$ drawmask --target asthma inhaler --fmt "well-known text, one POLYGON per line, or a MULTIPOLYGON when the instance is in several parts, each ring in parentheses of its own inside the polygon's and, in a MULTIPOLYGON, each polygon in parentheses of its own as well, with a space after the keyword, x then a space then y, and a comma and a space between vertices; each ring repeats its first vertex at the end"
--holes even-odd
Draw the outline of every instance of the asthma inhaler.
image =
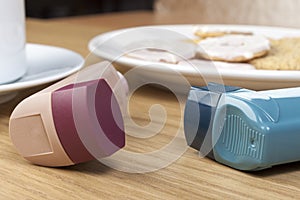
POLYGON ((68 166, 112 155, 125 145, 125 135, 122 115, 122 111, 127 104, 126 93, 128 89, 127 83, 124 77, 120 74, 107 62, 103 62, 83 69, 79 73, 69 77, 25 99, 16 107, 11 116, 9 125, 10 137, 18 152, 25 158, 34 164, 46 166, 68 166))
POLYGON ((256 91, 211 83, 206 87, 192 87, 190 91, 186 105, 184 117, 184 126, 185 134, 188 145, 200 151, 201 154, 236 169, 243 170, 261 170, 276 165, 298 161, 300 160, 300 87, 256 92, 256 91))

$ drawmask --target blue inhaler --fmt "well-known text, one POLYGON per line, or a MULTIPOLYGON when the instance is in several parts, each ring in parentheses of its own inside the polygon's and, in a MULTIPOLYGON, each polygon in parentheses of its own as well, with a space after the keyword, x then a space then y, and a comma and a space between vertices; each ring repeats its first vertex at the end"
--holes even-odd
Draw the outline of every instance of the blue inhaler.
POLYGON ((276 165, 298 161, 300 160, 300 87, 294 88, 263 91, 258 92, 240 88, 220 85, 211 83, 206 87, 192 87, 190 91, 186 105, 184 117, 184 126, 185 134, 188 145, 200 151, 200 154, 211 158, 221 163, 240 170, 260 170, 276 165))

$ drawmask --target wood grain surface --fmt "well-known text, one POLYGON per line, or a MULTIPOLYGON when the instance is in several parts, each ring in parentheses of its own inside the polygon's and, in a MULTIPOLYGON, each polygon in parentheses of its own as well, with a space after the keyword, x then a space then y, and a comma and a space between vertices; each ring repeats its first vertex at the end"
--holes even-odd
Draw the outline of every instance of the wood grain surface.
MULTIPOLYGON (((9 116, 13 109, 22 99, 46 86, 44 85, 21 92, 17 98, 8 103, 0 105, 0 199, 109 199, 273 199, 300 199, 300 162, 275 167, 264 171, 248 173, 235 170, 205 158, 199 158, 197 152, 188 148, 179 159, 161 169, 147 173, 128 173, 116 170, 97 161, 90 162, 69 167, 59 168, 51 168, 36 166, 31 164, 18 155, 9 138, 8 131, 9 116)), ((27 34, 28 42, 45 44, 63 47, 79 52, 82 56, 87 57, 88 64, 100 61, 94 56, 88 56, 87 42, 94 36, 107 31, 125 27, 153 24, 180 23, 175 18, 161 18, 150 12, 112 14, 47 20, 27 19, 27 34)), ((129 152, 142 153, 152 152, 160 149, 176 137, 176 133, 182 126, 182 113, 184 102, 179 103, 171 92, 150 86, 145 86, 136 91, 131 99, 129 109, 133 121, 147 130, 147 124, 151 121, 163 127, 156 136, 145 139, 128 136, 126 140, 127 144, 125 150, 129 152), (164 109, 167 116, 163 125, 160 112, 149 113, 151 106, 158 104, 164 109)), ((127 126, 128 134, 136 133, 135 127, 127 126)), ((189 24, 188 19, 184 21, 189 24)))

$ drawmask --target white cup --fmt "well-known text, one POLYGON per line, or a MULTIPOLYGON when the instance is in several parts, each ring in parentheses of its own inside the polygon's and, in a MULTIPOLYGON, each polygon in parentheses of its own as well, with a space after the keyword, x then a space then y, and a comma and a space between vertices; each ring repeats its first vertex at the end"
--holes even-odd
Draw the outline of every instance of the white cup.
POLYGON ((15 81, 24 75, 26 72, 27 67, 26 62, 26 53, 25 47, 26 43, 25 24, 25 13, 24 0, 0 0, 0 84, 7 83, 15 81))

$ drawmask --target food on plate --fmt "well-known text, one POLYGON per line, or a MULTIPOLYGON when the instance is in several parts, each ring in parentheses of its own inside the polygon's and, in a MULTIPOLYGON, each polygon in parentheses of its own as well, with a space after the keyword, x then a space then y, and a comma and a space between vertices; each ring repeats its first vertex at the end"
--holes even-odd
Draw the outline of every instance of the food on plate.
POLYGON ((259 35, 227 35, 219 37, 208 38, 199 42, 196 51, 196 58, 202 58, 210 60, 218 61, 233 62, 246 62, 255 58, 263 56, 267 54, 270 49, 270 43, 269 39, 259 35))
POLYGON ((194 33, 201 38, 193 40, 197 44, 194 52, 184 58, 165 50, 155 49, 154 48, 140 49, 126 54, 127 57, 142 60, 154 62, 160 62, 172 64, 177 64, 183 66, 193 66, 199 68, 208 69, 206 68, 219 69, 246 70, 262 69, 269 70, 300 70, 300 38, 283 38, 278 40, 270 39, 261 35, 255 35, 250 32, 234 31, 223 29, 219 29, 200 27, 194 33))
POLYGON ((254 65, 257 69, 272 70, 300 70, 300 39, 299 37, 297 38, 284 38, 277 40, 271 40, 271 49, 267 56, 253 60, 250 63, 254 65))
POLYGON ((218 37, 230 34, 248 35, 252 35, 252 33, 251 32, 247 32, 231 30, 218 28, 214 28, 210 27, 200 26, 201 27, 196 27, 194 31, 194 34, 202 39, 203 39, 211 37, 218 37))
POLYGON ((196 67, 201 73, 201 69, 205 69, 205 70, 209 68, 212 69, 218 69, 216 70, 222 69, 241 70, 253 70, 256 68, 252 65, 247 63, 232 63, 216 61, 201 60, 197 59, 191 59, 193 60, 184 61, 180 61, 178 64, 178 65, 196 67))
MULTIPOLYGON (((176 55, 171 52, 165 51, 166 50, 153 49, 149 48, 147 49, 143 49, 134 51, 126 54, 127 57, 143 60, 155 62, 161 62, 173 64, 177 64, 180 61, 184 59, 179 56, 180 55, 176 55)), ((193 55, 188 55, 188 58, 185 59, 188 59, 194 57, 194 53, 193 55)))

